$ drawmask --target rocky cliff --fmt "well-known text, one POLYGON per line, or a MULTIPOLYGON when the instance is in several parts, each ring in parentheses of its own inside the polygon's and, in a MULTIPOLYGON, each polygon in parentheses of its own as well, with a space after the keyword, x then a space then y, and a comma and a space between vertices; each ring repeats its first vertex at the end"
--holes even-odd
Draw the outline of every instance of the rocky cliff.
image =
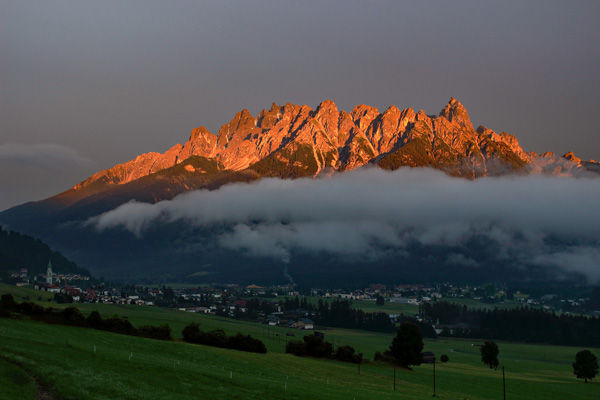
POLYGON ((238 112, 229 123, 222 126, 216 136, 203 127, 193 129, 189 139, 184 145, 177 144, 163 154, 149 153, 141 155, 133 160, 99 172, 74 187, 79 190, 94 183, 113 185, 123 184, 176 165, 193 156, 199 156, 215 160, 222 170, 238 171, 250 168, 265 176, 298 177, 353 169, 369 163, 391 170, 406 166, 428 166, 441 169, 452 175, 470 178, 507 173, 525 167, 536 172, 557 173, 578 169, 595 169, 598 163, 582 161, 569 152, 562 159, 548 153, 541 156, 523 151, 515 137, 504 132, 499 134, 483 126, 474 129, 464 106, 452 97, 438 115, 427 115, 423 110, 416 112, 411 108, 401 110, 392 105, 381 114, 377 108, 359 104, 349 113, 339 110, 332 100, 324 101, 314 110, 305 105, 286 104, 281 106, 273 103, 269 110, 263 110, 254 118, 247 109, 238 112))

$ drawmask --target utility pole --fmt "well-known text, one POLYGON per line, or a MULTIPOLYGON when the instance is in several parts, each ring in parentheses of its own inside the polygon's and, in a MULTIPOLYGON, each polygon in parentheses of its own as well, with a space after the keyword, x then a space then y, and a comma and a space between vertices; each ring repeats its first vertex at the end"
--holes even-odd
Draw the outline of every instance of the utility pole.
POLYGON ((394 378, 393 389, 395 392, 396 386, 396 367, 394 364, 394 378))
POLYGON ((505 369, 503 365, 502 369, 503 375, 503 399, 506 400, 506 395, 505 378, 505 369))
POLYGON ((436 375, 435 368, 436 362, 434 359, 433 366, 433 397, 436 397, 436 375))

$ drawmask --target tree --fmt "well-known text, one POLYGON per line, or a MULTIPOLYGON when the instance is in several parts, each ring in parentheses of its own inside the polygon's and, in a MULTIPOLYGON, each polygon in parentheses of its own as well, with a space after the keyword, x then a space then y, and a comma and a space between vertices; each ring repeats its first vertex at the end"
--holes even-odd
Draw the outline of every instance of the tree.
POLYGON ((598 374, 599 368, 598 361, 596 357, 591 351, 587 350, 582 350, 577 353, 575 361, 572 365, 573 365, 574 373, 578 379, 585 379, 585 383, 587 383, 587 379, 592 379, 598 374))
POLYGON ((380 295, 376 300, 376 305, 379 306, 383 306, 385 301, 383 296, 380 295))
POLYGON ((441 362, 445 363, 449 361, 449 359, 448 355, 444 354, 440 357, 441 362))
POLYGON ((402 322, 395 338, 394 338, 390 347, 390 353, 399 363, 405 366, 414 365, 420 365, 422 361, 422 357, 421 353, 424 346, 421 333, 418 325, 408 322, 402 322))
POLYGON ((498 367, 499 363, 497 356, 498 356, 499 352, 498 346, 492 341, 485 341, 483 346, 481 346, 480 351, 482 358, 482 362, 490 367, 495 369, 498 367))

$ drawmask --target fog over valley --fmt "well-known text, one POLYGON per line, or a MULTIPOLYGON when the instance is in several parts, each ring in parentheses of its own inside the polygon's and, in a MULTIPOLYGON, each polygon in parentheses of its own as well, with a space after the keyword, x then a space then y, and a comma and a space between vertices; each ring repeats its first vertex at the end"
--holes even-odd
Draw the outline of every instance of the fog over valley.
POLYGON ((479 179, 473 181, 450 177, 442 172, 430 169, 406 168, 391 172, 373 168, 364 168, 323 178, 287 180, 263 179, 251 184, 230 184, 213 191, 201 190, 180 195, 173 199, 153 204, 130 202, 90 219, 86 222, 100 232, 124 228, 143 241, 147 229, 165 224, 182 223, 197 227, 217 229, 216 241, 221 248, 239 251, 249 256, 268 257, 286 264, 296 254, 325 254, 341 260, 353 259, 369 263, 388 256, 398 258, 398 268, 402 268, 402 258, 408 256, 411 244, 442 246, 450 249, 445 256, 445 264, 485 268, 490 256, 513 267, 525 266, 556 267, 563 271, 581 273, 592 282, 600 281, 600 215, 597 204, 600 193, 600 179, 553 177, 532 174, 479 179), (493 243, 494 252, 475 253, 464 245, 475 240, 493 243))

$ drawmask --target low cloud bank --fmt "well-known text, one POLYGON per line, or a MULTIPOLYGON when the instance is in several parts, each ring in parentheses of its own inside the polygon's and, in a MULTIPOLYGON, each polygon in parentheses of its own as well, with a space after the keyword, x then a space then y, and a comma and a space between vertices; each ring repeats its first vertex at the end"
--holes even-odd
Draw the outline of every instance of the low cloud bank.
MULTIPOLYGON (((594 281, 600 280, 600 215, 598 204, 600 197, 600 178, 563 178, 534 175, 486 178, 473 181, 450 177, 436 170, 405 168, 392 172, 371 168, 366 168, 335 175, 329 178, 288 180, 264 179, 252 184, 231 184, 214 191, 203 190, 186 193, 171 200, 150 204, 131 202, 88 221, 100 230, 122 227, 141 237, 150 224, 184 221, 195 226, 209 227, 219 225, 231 227, 217 237, 217 242, 224 248, 244 251, 252 255, 273 257, 288 262, 294 251, 323 252, 336 256, 375 259, 391 251, 401 255, 408 243, 417 241, 425 245, 457 246, 474 235, 484 236, 499 244, 498 258, 518 253, 522 262, 538 265, 557 266, 567 271, 582 273, 594 281), (550 240, 571 243, 557 250, 546 243, 550 240)), ((446 263, 479 266, 479 261, 459 253, 450 253, 446 263)))
POLYGON ((43 144, 33 144, 29 145, 23 144, 8 144, 0 145, 0 162, 24 163, 37 166, 41 168, 48 168, 53 170, 78 166, 90 166, 93 164, 91 160, 83 156, 71 147, 48 143, 43 144))

